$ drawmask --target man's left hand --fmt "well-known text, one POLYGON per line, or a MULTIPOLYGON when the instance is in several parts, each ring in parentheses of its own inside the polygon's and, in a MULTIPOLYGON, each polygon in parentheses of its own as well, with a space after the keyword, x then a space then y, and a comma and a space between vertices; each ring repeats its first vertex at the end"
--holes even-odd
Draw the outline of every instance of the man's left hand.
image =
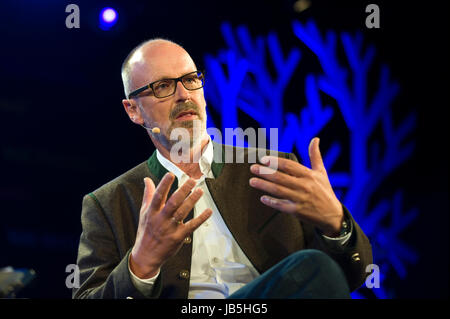
POLYGON ((251 178, 249 182, 251 186, 271 194, 272 196, 265 195, 261 197, 261 202, 266 205, 283 212, 291 214, 303 221, 311 223, 319 229, 325 235, 331 237, 335 237, 339 235, 344 216, 343 209, 332 188, 325 168, 319 148, 319 138, 313 138, 309 146, 309 155, 311 163, 311 169, 299 163, 292 160, 270 156, 266 156, 262 158, 262 163, 267 166, 256 164, 251 166, 250 171, 261 178, 255 177, 251 178), (274 161, 277 161, 278 170, 272 170, 268 165, 274 161))

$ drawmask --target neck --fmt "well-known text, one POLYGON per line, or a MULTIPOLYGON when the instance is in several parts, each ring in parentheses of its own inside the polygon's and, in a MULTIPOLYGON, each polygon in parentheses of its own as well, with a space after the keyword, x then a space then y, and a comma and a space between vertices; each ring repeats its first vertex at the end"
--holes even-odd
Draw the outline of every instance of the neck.
POLYGON ((204 149, 210 140, 206 137, 199 143, 191 148, 190 149, 190 161, 187 163, 176 163, 171 160, 170 154, 170 150, 168 150, 159 143, 155 143, 155 146, 162 155, 173 163, 190 177, 195 179, 199 179, 203 175, 200 169, 200 166, 197 160, 195 163, 194 159, 199 159, 204 149))

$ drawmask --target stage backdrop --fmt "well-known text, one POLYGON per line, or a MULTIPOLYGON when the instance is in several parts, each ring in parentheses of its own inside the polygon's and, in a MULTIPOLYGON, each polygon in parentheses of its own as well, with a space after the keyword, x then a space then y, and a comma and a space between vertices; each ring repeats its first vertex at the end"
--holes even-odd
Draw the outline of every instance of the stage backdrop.
MULTIPOLYGON (((165 37, 183 45, 206 74, 205 91, 210 132, 224 132, 226 128, 266 129, 267 147, 275 145, 282 151, 296 153, 303 164, 309 166, 308 143, 315 135, 321 138, 320 146, 331 182, 339 198, 349 209, 371 240, 375 263, 380 273, 380 288, 363 286, 352 295, 356 298, 438 297, 448 296, 448 163, 445 115, 448 106, 447 83, 448 52, 443 44, 446 39, 442 4, 437 1, 417 5, 406 1, 376 2, 380 20, 370 16, 375 10, 369 2, 305 1, 284 1, 168 2, 128 1, 116 2, 77 1, 79 21, 68 3, 52 1, 1 1, 0 28, 2 37, 0 91, 1 174, 0 183, 1 218, 0 231, 1 247, 0 266, 34 269, 38 276, 20 293, 21 297, 70 298, 72 292, 66 287, 67 265, 76 263, 82 197, 148 158, 154 149, 145 131, 128 120, 120 101, 124 98, 120 75, 121 63, 131 49, 142 41, 155 37, 165 37), (277 131, 277 139, 270 138, 271 128, 277 131)), ((240 145, 253 145, 243 136, 232 142, 240 145)))

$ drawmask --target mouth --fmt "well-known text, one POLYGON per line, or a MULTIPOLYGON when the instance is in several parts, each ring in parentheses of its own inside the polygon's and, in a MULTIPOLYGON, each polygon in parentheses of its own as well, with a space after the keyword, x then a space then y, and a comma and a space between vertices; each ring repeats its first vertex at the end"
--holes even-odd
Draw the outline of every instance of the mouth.
POLYGON ((175 121, 187 121, 196 119, 198 116, 196 112, 192 110, 181 111, 175 118, 175 121))

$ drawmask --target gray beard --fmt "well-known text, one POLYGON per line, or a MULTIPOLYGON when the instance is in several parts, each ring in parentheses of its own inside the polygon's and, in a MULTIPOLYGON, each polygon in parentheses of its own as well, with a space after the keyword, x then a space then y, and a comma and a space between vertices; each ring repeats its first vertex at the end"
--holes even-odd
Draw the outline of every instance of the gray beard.
POLYGON ((200 133, 195 136, 194 131, 194 121, 184 121, 179 123, 176 127, 172 125, 169 128, 167 135, 159 134, 155 134, 154 136, 158 142, 162 144, 164 148, 166 148, 169 152, 175 144, 180 143, 182 136, 178 136, 178 139, 172 140, 170 138, 173 130, 179 128, 187 129, 189 132, 189 150, 199 145, 203 139, 206 133, 206 127, 205 123, 201 120, 195 120, 201 122, 202 127, 200 129, 200 133))

